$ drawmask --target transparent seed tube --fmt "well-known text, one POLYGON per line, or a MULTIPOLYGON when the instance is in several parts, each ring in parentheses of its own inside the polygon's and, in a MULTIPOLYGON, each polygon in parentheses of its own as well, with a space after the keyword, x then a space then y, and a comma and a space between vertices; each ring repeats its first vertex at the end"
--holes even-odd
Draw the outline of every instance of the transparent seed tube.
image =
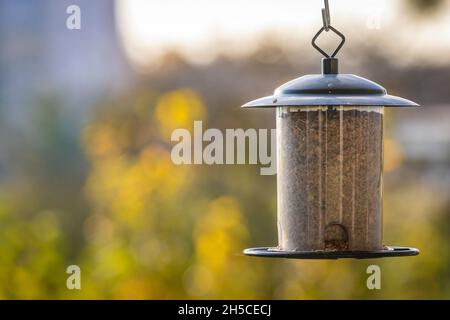
POLYGON ((294 251, 370 251, 382 249, 382 193, 383 133, 383 107, 281 107, 277 109, 278 203, 278 229, 280 249, 294 251))

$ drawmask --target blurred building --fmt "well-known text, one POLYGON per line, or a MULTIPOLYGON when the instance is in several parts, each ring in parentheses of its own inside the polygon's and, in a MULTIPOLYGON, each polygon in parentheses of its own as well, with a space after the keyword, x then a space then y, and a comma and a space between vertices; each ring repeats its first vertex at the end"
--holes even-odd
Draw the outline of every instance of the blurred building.
POLYGON ((37 98, 47 95, 58 96, 66 106, 70 106, 70 113, 81 115, 89 108, 91 103, 103 95, 126 85, 130 74, 122 52, 116 30, 114 1, 106 0, 91 1, 87 0, 1 0, 0 6, 0 110, 3 118, 19 120, 25 111, 33 106, 37 98), (69 16, 66 11, 69 5, 78 5, 81 9, 81 30, 69 30, 66 26, 66 20, 69 16))
POLYGON ((415 112, 404 112, 396 120, 396 125, 394 129, 394 134, 397 140, 401 143, 406 159, 411 162, 422 162, 438 164, 450 164, 450 106, 427 106, 426 108, 416 109, 415 112))
POLYGON ((419 109, 411 110, 411 112, 402 112, 402 115, 397 118, 392 132, 396 140, 400 143, 405 163, 404 173, 417 182, 429 188, 433 187, 447 197, 450 191, 450 106, 446 105, 432 105, 419 109))

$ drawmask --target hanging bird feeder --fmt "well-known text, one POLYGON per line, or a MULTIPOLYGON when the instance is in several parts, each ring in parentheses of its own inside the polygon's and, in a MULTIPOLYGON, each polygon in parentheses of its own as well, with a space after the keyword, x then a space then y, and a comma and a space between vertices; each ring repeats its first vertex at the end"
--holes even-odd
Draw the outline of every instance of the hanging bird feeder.
POLYGON ((382 182, 383 160, 383 124, 385 107, 419 107, 415 102, 389 95, 383 87, 371 81, 355 75, 338 73, 338 61, 335 57, 346 41, 344 35, 331 25, 328 4, 325 0, 325 7, 322 11, 323 26, 313 38, 311 45, 326 57, 322 59, 322 74, 303 76, 287 83, 276 89, 274 95, 258 99, 245 104, 243 108, 275 108, 277 121, 277 155, 278 247, 245 249, 244 253, 251 256, 308 259, 369 258, 418 255, 419 251, 415 248, 384 246, 382 239, 382 182), (332 31, 342 39, 337 49, 329 56, 315 42, 322 33, 332 31))

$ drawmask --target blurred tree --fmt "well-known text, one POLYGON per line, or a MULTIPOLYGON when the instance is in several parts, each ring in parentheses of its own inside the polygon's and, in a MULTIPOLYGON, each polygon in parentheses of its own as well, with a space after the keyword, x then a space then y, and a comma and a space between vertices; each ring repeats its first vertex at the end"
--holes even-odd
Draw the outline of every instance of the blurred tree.
POLYGON ((446 2, 446 0, 405 0, 404 2, 410 10, 416 14, 416 15, 425 17, 436 13, 441 9, 443 8, 443 6, 446 2))

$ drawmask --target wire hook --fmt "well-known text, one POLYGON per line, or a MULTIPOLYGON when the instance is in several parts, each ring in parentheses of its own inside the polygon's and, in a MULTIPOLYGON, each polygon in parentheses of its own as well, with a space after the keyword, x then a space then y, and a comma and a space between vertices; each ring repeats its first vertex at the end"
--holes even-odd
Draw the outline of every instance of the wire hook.
POLYGON ((327 58, 334 58, 340 50, 344 44, 346 40, 344 35, 336 29, 335 28, 331 26, 331 22, 329 6, 329 2, 328 0, 324 0, 325 8, 322 9, 322 12, 323 26, 316 34, 313 38, 312 41, 312 46, 327 58), (317 45, 316 41, 322 32, 326 32, 330 31, 330 30, 334 32, 336 35, 340 37, 341 41, 338 46, 335 50, 331 55, 328 54, 324 51, 317 45))
POLYGON ((330 28, 331 22, 329 6, 329 2, 328 0, 324 0, 325 8, 322 9, 322 13, 323 25, 324 29, 328 32, 330 28))

